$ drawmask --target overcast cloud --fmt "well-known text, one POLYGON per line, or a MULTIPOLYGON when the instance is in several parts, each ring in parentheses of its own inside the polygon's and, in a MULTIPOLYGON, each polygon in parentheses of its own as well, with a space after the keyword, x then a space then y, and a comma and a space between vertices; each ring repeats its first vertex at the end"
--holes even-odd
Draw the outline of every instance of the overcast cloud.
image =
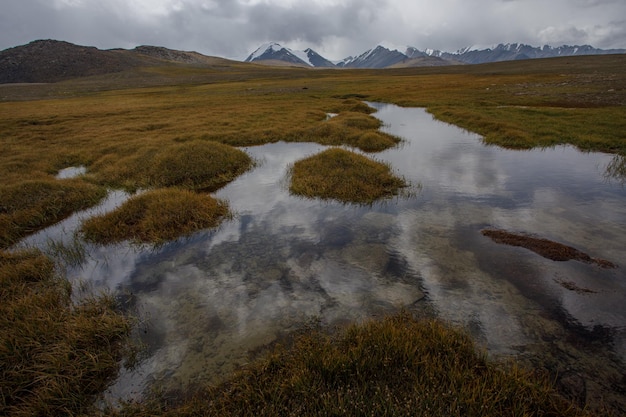
POLYGON ((500 43, 526 43, 534 46, 588 44, 601 48, 626 48, 626 0, 316 0, 3 0, 0 12, 0 50, 41 39, 54 39, 103 48, 132 48, 139 45, 153 45, 242 60, 264 42, 275 41, 293 49, 313 48, 329 59, 341 59, 349 55, 357 55, 378 44, 402 48, 408 45, 423 49, 430 48, 453 52, 468 45, 486 47, 500 43))

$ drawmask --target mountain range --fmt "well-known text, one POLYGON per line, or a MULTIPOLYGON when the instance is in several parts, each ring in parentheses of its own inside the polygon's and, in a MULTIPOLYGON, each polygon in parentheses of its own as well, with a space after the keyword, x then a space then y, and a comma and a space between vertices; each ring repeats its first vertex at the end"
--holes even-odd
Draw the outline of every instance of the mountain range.
POLYGON ((303 51, 295 51, 275 43, 263 44, 244 61, 248 62, 267 63, 286 62, 296 65, 310 67, 370 68, 395 68, 399 67, 477 64, 492 62, 583 55, 618 54, 626 53, 626 49, 616 49, 606 50, 598 49, 588 45, 580 46, 570 46, 566 45, 558 47, 544 46, 540 48, 522 44, 500 44, 491 48, 480 49, 472 48, 465 48, 454 53, 445 52, 429 49, 422 51, 414 47, 408 47, 402 52, 379 45, 355 57, 350 56, 338 62, 332 62, 324 58, 316 52, 310 49, 303 51))
MULTIPOLYGON (((133 49, 113 49, 105 50, 54 40, 38 40, 27 44, 0 51, 0 83, 50 83, 72 78, 121 72, 133 68, 166 65, 187 65, 218 68, 230 66, 237 62, 223 58, 206 56, 196 52, 179 51, 155 46, 139 46, 133 49)), ((480 49, 468 48, 452 53, 433 50, 422 51, 410 46, 402 52, 379 45, 355 57, 350 56, 338 62, 332 62, 311 49, 296 52, 277 43, 270 43, 260 46, 244 61, 259 64, 297 66, 309 68, 393 68, 476 64, 500 61, 567 56, 626 53, 624 49, 603 50, 588 46, 534 47, 522 44, 501 44, 492 48, 480 49)))

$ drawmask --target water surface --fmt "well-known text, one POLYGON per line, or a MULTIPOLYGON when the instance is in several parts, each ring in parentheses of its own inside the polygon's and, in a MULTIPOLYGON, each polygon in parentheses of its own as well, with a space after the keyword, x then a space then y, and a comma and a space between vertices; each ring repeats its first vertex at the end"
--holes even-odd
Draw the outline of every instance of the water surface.
MULTIPOLYGON (((289 165, 326 148, 315 144, 278 143, 245 149, 260 164, 215 194, 228 202, 237 216, 214 231, 203 232, 156 249, 126 245, 89 246, 85 263, 69 270, 70 277, 123 294, 143 317, 142 336, 148 346, 148 356, 134 372, 125 371, 111 391, 111 397, 135 396, 154 381, 175 387, 200 381, 217 381, 248 359, 247 353, 316 317, 329 324, 356 321, 406 308, 416 311, 429 311, 469 329, 479 343, 495 356, 511 355, 554 370, 572 369, 585 374, 594 385, 589 390, 603 391, 602 380, 624 372, 623 361, 626 357, 626 193, 622 180, 612 181, 606 176, 613 155, 581 152, 567 146, 531 151, 513 151, 483 145, 479 136, 435 120, 422 109, 408 109, 373 103, 386 131, 404 139, 398 147, 370 157, 390 163, 394 171, 412 184, 412 194, 366 206, 291 197, 287 189, 289 165), (554 240, 618 264, 618 269, 605 269, 575 261, 554 262, 520 247, 500 246, 479 233, 483 228, 499 228, 554 240), (568 283, 589 291, 573 291, 568 283)), ((78 222, 55 226, 68 235, 78 222)), ((127 196, 114 195, 107 201, 110 208, 117 204, 127 196)), ((40 243, 55 237, 44 233, 30 239, 40 243)))

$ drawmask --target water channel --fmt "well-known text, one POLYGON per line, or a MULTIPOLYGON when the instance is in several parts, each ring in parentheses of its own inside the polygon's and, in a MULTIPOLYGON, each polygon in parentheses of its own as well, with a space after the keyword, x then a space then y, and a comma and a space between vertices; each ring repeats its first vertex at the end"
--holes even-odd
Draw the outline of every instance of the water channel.
MULTIPOLYGON (((125 371, 109 393, 114 398, 133 398, 155 381, 174 388, 201 381, 216 382, 249 359, 247 353, 314 318, 333 325, 379 316, 402 308, 430 312, 470 330, 480 346, 496 357, 509 355, 560 373, 573 371, 584 376, 591 396, 607 390, 603 382, 625 375, 626 347, 626 191, 623 178, 609 176, 614 155, 580 152, 569 146, 516 152, 482 144, 480 136, 435 120, 426 111, 373 103, 386 131, 404 139, 398 147, 369 157, 389 163, 395 172, 412 184, 409 194, 368 206, 304 199, 290 195, 287 189, 289 165, 326 148, 318 144, 277 143, 244 149, 259 162, 255 168, 215 194, 229 203, 236 216, 213 231, 202 232, 158 248, 138 247, 127 244, 104 246, 87 245, 86 262, 69 269, 69 277, 125 296, 142 318, 141 333, 148 350, 145 358, 134 371, 125 371), (497 244, 480 233, 485 228, 505 229, 557 241, 619 265, 615 270, 575 261, 555 262, 523 248, 497 244)), ((78 215, 25 241, 42 246, 52 239, 67 239, 83 217, 115 207, 128 196, 120 192, 111 194, 102 207, 78 215)))

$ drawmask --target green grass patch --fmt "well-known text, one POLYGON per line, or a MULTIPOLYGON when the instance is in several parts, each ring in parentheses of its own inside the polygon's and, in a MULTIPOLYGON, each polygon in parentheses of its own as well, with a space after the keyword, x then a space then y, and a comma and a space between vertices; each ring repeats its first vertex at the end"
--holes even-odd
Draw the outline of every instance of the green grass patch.
POLYGON ((571 416, 587 416, 557 394, 546 378, 512 365, 491 362, 477 350, 470 337, 462 331, 432 320, 417 320, 407 313, 401 313, 384 319, 351 326, 332 335, 318 328, 305 329, 289 344, 275 346, 266 356, 248 365, 236 375, 218 386, 201 389, 193 395, 185 395, 176 403, 158 399, 128 406, 122 413, 135 416, 370 416, 571 416))
POLYGON ((105 244, 127 240, 137 242, 152 243, 159 244, 204 229, 215 227, 225 218, 229 216, 229 212, 227 204, 214 198, 207 194, 200 194, 187 190, 170 188, 150 191, 132 198, 120 207, 112 212, 86 220, 83 224, 81 230, 87 240, 105 244))
POLYGON ((104 188, 78 180, 28 180, 0 186, 0 248, 5 248, 15 243, 23 237, 57 222, 69 216, 75 211, 91 207, 101 200, 107 193, 104 188))
POLYGON ((382 198, 388 198, 398 194, 401 189, 407 186, 406 182, 392 174, 389 166, 372 160, 359 154, 338 148, 331 148, 321 153, 295 163, 291 169, 291 176, 290 191, 294 194, 312 198, 332 199, 344 202, 359 203, 369 203, 382 198))
POLYGON ((106 296, 89 298, 79 304, 71 302, 71 287, 68 282, 55 276, 53 262, 38 252, 7 253, 0 251, 0 388, 0 414, 7 416, 42 416, 81 415, 93 410, 93 404, 98 394, 103 391, 117 374, 125 343, 130 331, 132 322, 128 317, 115 312, 115 305, 112 297, 106 296))

